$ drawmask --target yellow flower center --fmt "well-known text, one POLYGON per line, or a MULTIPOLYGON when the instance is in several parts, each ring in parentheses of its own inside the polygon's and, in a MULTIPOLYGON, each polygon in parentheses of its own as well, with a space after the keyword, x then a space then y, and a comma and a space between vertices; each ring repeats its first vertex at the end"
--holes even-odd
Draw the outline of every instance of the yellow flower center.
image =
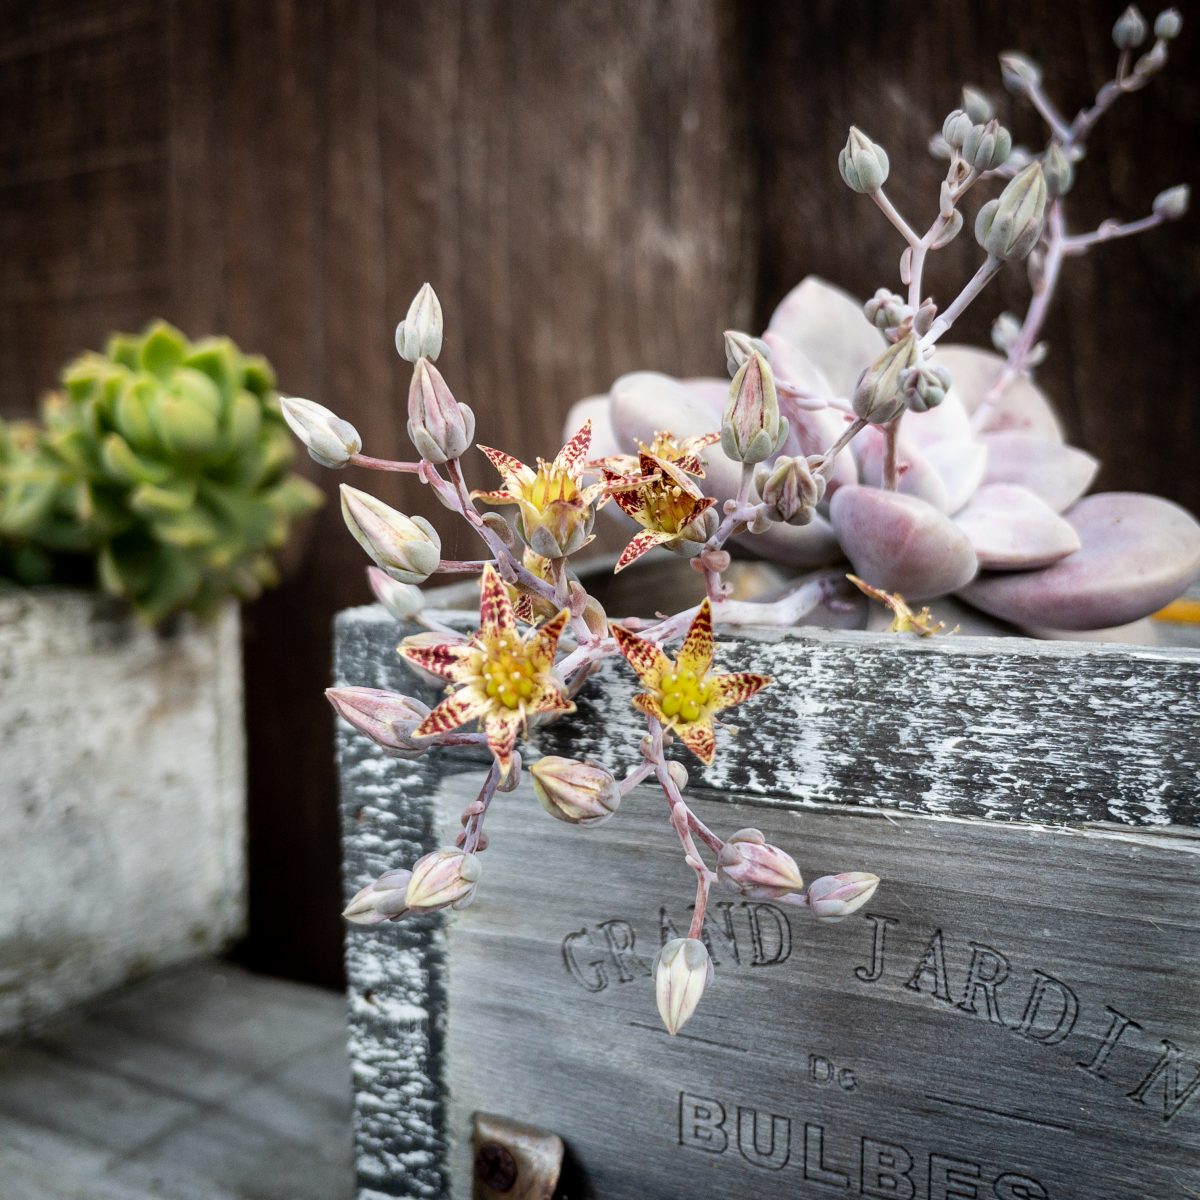
POLYGON ((579 498, 579 491, 575 479, 563 469, 539 460, 537 473, 532 481, 521 486, 522 498, 536 509, 542 510, 556 501, 571 501, 579 498))
POLYGON ((536 689, 537 667, 528 654, 524 644, 519 637, 506 634, 494 639, 490 639, 482 646, 480 672, 486 695, 506 708, 515 710, 532 697, 536 689))
POLYGON ((645 511, 653 527, 665 532, 679 533, 687 521, 695 505, 695 498, 683 488, 669 480, 657 480, 645 488, 643 495, 645 511))
POLYGON ((660 684, 661 697, 660 704, 663 713, 669 718, 677 718, 684 723, 698 720, 711 700, 714 685, 707 672, 699 675, 694 671, 675 668, 664 674, 660 684))

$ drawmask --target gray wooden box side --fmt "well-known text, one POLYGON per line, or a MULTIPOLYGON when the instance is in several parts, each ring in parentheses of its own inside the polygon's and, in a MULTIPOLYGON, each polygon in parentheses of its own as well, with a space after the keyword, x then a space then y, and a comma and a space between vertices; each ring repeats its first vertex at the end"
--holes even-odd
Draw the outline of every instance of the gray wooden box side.
MULTIPOLYGON (((1200 749, 1193 735, 1200 716, 1200 654, 1192 651, 959 638, 922 642, 864 634, 807 632, 784 638, 744 638, 736 667, 770 671, 781 681, 754 706, 739 713, 740 733, 695 782, 698 797, 721 791, 786 809, 837 803, 936 816, 1054 824, 1098 822, 1130 826, 1197 825, 1200 749), (855 748, 871 748, 860 762, 855 748)), ((355 1060, 361 1196, 424 1197, 441 1195, 447 1184, 447 1061, 443 1027, 448 982, 437 919, 348 933, 352 1045, 355 1060)), ((475 766, 468 759, 431 754, 417 764, 389 761, 364 739, 343 727, 340 731, 347 895, 384 870, 409 861, 438 842, 432 798, 448 775, 475 766)), ((622 769, 638 736, 637 718, 627 702, 637 688, 630 674, 611 664, 579 697, 580 717, 535 731, 533 753, 570 753, 622 769)), ((401 666, 393 650, 402 630, 379 609, 358 609, 339 616, 337 682, 391 688, 433 700, 435 694, 401 666)))

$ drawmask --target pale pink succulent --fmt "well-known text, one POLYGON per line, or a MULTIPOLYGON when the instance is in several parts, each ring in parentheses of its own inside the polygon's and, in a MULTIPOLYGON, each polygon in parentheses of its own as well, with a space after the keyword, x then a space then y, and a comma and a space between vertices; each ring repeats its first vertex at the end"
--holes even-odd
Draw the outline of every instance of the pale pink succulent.
MULTIPOLYGON (((1124 492, 1085 496, 1099 465, 1090 454, 1068 445, 1050 403, 1031 378, 1017 378, 990 404, 987 398, 1005 366, 1001 355, 966 345, 940 345, 931 361, 951 373, 951 389, 938 407, 904 414, 897 443, 901 474, 897 492, 882 489, 884 436, 876 425, 864 429, 836 459, 818 511, 806 525, 776 524, 742 541, 748 550, 795 568, 813 568, 847 562, 865 582, 917 602, 956 594, 976 610, 1028 630, 1092 630, 1124 625, 1152 613, 1179 595, 1200 572, 1200 525, 1178 505, 1153 496, 1124 492)), ((850 419, 848 403, 860 375, 888 344, 852 296, 811 276, 783 299, 763 335, 778 385, 780 407, 792 426, 779 454, 819 455, 839 437, 850 419)), ((618 378, 607 395, 579 402, 566 420, 568 429, 592 419, 595 453, 623 453, 664 429, 684 438, 718 429, 730 390, 724 378, 677 379, 651 371, 618 378)), ((736 496, 741 469, 715 445, 707 448, 704 491, 721 502, 736 496)))

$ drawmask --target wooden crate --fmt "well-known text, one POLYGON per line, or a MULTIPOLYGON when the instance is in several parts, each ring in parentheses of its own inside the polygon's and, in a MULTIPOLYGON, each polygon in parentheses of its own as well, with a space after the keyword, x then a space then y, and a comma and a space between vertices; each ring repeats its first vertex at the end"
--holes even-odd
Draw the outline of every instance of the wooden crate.
MULTIPOLYGON (((837 926, 715 890, 706 930, 718 976, 686 1030, 669 1039, 655 1011, 650 965, 660 941, 686 929, 693 886, 655 789, 638 788, 611 822, 586 831, 549 820, 524 787, 493 805, 480 892, 469 910, 347 933, 361 1197, 469 1197, 471 1114, 495 1112, 558 1132, 568 1144, 568 1195, 613 1200, 725 1197, 869 1196, 931 1200, 1183 1200, 1200 1192, 1200 1071, 1197 864, 1200 805, 1200 651, 957 637, 923 641, 873 634, 809 631, 722 641, 717 660, 774 674, 778 684, 737 714, 740 732, 688 789, 699 816, 722 833, 753 824, 794 854, 806 876, 868 868, 884 879, 868 908, 837 926)), ((348 728, 339 730, 347 891, 453 837, 458 813, 480 785, 483 761, 438 754, 396 763, 348 728)), ((639 719, 628 703, 636 683, 623 664, 612 664, 582 692, 577 716, 537 731, 532 751, 590 757, 618 771, 633 765, 639 719)), ((393 654, 400 629, 378 609, 353 609, 338 618, 338 681, 429 695, 393 654)))

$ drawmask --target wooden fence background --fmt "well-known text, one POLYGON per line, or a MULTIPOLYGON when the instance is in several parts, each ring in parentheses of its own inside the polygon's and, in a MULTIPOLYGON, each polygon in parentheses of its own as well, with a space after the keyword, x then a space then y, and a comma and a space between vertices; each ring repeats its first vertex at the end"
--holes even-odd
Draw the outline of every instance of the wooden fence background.
MULTIPOLYGON (((421 281, 435 281, 449 325, 442 365, 457 394, 476 408, 481 438, 525 456, 554 451, 566 406, 632 368, 718 373, 723 327, 759 327, 789 286, 813 271, 862 295, 894 282, 898 240, 871 204, 842 187, 834 163, 849 123, 859 123, 892 154, 891 195, 901 210, 928 221, 940 173, 923 148, 967 80, 992 88, 1020 141, 1037 127, 999 88, 995 52, 1018 45, 1045 63, 1048 86, 1072 112, 1111 70, 1110 26, 1120 3, 931 0, 919 7, 848 0, 3 0, 0 34, 0 412, 26 413, 74 352, 162 314, 194 336, 221 330, 273 359, 285 390, 322 401, 358 425, 370 453, 403 447, 407 372, 392 350, 392 330, 421 281)), ((244 954, 258 968, 334 984, 341 974, 332 717, 320 695, 329 673, 332 613, 367 598, 362 558, 331 503, 296 539, 287 584, 246 612, 253 927, 244 954)), ((1102 487, 1151 489, 1200 510, 1197 314, 1200 243, 1192 216, 1171 230, 1109 246, 1070 265, 1041 376, 1076 442, 1105 460, 1102 487)), ((1188 2, 1173 65, 1143 93, 1121 102, 1082 168, 1072 207, 1077 227, 1144 213, 1160 188, 1197 177, 1197 4, 1188 2)), ((930 290, 945 300, 974 267, 974 239, 963 235, 931 268, 930 290)), ((1022 273, 1011 268, 962 334, 985 344, 990 313, 1023 303, 1022 273)), ((408 479, 366 480, 386 500, 442 520, 408 479)), ((470 552, 453 529, 446 552, 470 552)))

